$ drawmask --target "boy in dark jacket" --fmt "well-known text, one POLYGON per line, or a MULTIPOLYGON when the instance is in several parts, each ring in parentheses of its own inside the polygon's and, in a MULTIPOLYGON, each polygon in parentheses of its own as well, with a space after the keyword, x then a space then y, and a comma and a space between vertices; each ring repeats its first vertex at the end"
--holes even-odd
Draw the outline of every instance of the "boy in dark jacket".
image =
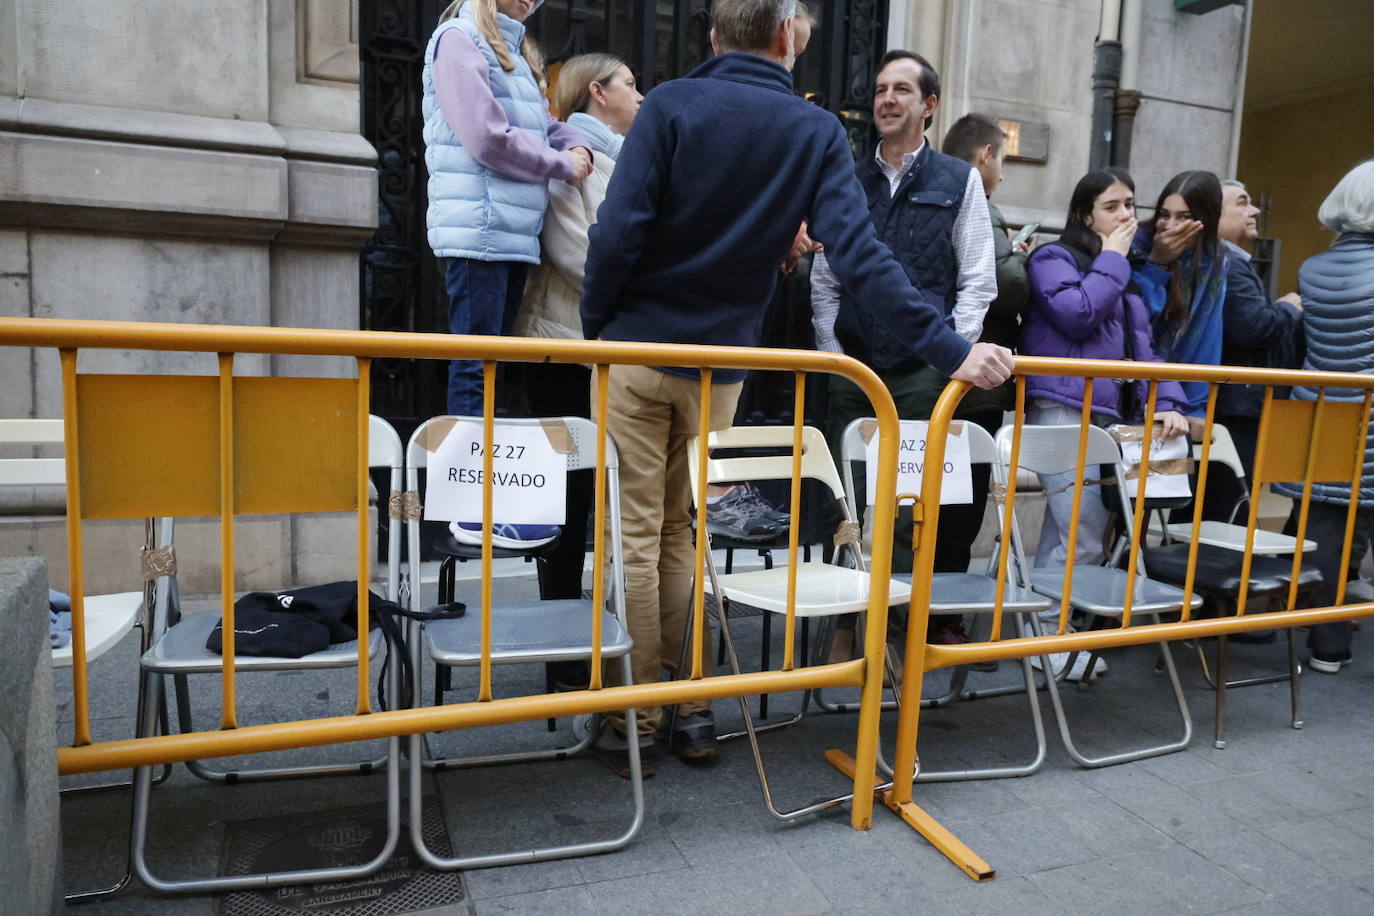
MULTIPOLYGON (((872 337, 879 359, 894 365, 916 357, 983 388, 1002 383, 1013 366, 1010 352, 990 344, 970 345, 944 323, 942 308, 922 297, 874 234, 844 131, 838 119, 793 94, 790 68, 810 35, 810 19, 795 0, 718 0, 712 6, 714 57, 680 80, 658 86, 646 96, 625 144, 590 238, 581 313, 587 338, 714 345, 755 345, 780 270, 803 219, 831 255, 835 272, 875 307, 842 318, 872 337)), ((677 668, 692 586, 691 521, 686 446, 698 428, 699 384, 695 370, 612 365, 609 378, 609 428, 619 447, 628 621, 635 645, 632 658, 636 682, 653 682, 677 668)), ((717 752, 709 703, 682 703, 671 743, 684 760, 710 760, 717 752)), ((730 426, 744 372, 714 372, 710 428, 730 426)), ((650 751, 661 713, 657 708, 640 711, 640 747, 650 751)))

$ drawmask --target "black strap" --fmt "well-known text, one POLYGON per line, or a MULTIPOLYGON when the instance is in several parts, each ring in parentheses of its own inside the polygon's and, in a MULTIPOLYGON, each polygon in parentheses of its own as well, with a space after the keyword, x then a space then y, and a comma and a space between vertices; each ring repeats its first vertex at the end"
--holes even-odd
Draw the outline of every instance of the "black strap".
POLYGON ((377 685, 378 708, 384 712, 390 708, 386 691, 387 675, 393 654, 398 658, 401 666, 400 708, 410 708, 414 702, 414 671, 401 618, 420 621, 461 618, 465 615, 466 607, 462 602, 453 601, 435 606, 424 612, 415 611, 390 603, 376 615, 376 620, 388 645, 388 651, 380 670, 377 685))

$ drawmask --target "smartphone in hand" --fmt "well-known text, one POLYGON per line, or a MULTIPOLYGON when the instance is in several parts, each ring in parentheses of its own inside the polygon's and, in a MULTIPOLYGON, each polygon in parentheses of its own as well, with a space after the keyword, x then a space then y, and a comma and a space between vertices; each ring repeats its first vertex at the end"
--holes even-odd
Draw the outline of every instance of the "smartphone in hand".
POLYGON ((1027 224, 1020 229, 1012 239, 1013 248, 1018 247, 1027 242, 1038 230, 1041 224, 1040 222, 1033 222, 1027 224))

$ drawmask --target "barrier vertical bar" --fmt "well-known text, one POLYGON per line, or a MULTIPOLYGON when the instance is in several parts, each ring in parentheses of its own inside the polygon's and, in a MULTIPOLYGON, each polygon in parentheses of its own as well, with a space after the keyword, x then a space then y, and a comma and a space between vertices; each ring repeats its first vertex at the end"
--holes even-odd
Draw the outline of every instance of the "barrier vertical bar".
POLYGON ((1219 389, 1216 383, 1210 383, 1202 437, 1202 450, 1197 481, 1197 491, 1195 495, 1192 528, 1184 587, 1184 594, 1181 621, 1191 620, 1192 607, 1191 602, 1194 593, 1197 557, 1212 443, 1215 409, 1219 389))
MULTIPOLYGON (((370 714, 369 668, 370 556, 371 533, 368 515, 370 464, 370 380, 371 358, 358 356, 357 361, 357 526, 358 548, 356 626, 358 635, 357 644, 357 715, 370 714)), ((378 510, 380 515, 385 504, 379 493, 378 510)))
MULTIPOLYGON (((1374 399, 1374 390, 1366 390, 1364 398, 1360 432, 1354 448, 1354 465, 1352 471, 1352 483, 1335 600, 1335 606, 1343 605, 1348 581, 1348 568, 1355 525, 1357 516, 1363 473, 1364 456, 1369 434, 1371 403, 1374 399)), ((1302 540, 1298 541, 1298 556, 1302 555, 1302 540)))
POLYGON ((1245 546, 1243 553, 1240 577, 1240 588, 1236 604, 1238 616, 1243 616, 1246 609, 1255 535, 1260 498, 1265 484, 1264 472, 1265 458, 1271 421, 1271 407, 1273 400, 1273 385, 1266 385, 1257 435, 1250 504, 1248 515, 1245 546))
POLYGON ((595 509, 593 517, 592 642, 591 673, 588 689, 599 690, 603 686, 602 667, 602 628, 604 593, 604 551, 605 547, 604 510, 606 495, 606 464, 607 456, 605 427, 608 407, 608 382, 609 366, 599 363, 595 368, 596 376, 596 421, 597 425, 596 464, 594 472, 595 509))
POLYGON ((1085 496, 1085 469, 1089 428, 1091 421, 1093 378, 1087 377, 1083 379, 1084 388, 1082 399, 1078 448, 1069 531, 1062 586, 1062 592, 1057 634, 1064 635, 1067 631, 1071 607, 1071 588, 1076 562, 1076 553, 1081 509, 1085 496))
MULTIPOLYGON (((1326 404, 1326 388, 1319 389, 1311 425, 1305 469, 1302 496, 1299 503, 1297 526, 1295 534, 1296 542, 1300 544, 1304 543, 1308 523, 1312 490, 1314 482, 1323 415, 1326 404)), ((1293 553, 1287 603, 1287 611, 1295 610, 1303 552, 1300 548, 1293 553)))
MULTIPOLYGON (((712 372, 711 368, 701 368, 700 373, 698 440, 698 474, 696 498, 697 516, 697 529, 694 564, 694 599, 692 629, 692 653, 691 680, 704 677, 705 599, 705 556, 707 537, 707 488, 709 476, 709 448, 712 372)), ((717 596, 718 613, 723 617, 725 613, 724 602, 717 596)))
MULTIPOLYGON (((870 565, 869 605, 864 622, 864 676, 857 729, 851 827, 865 830, 871 828, 880 722, 889 594, 892 566, 891 546, 894 537, 895 495, 900 441, 900 422, 890 393, 870 370, 861 387, 873 407, 878 426, 879 448, 872 533, 874 548, 870 565)), ((910 801, 911 783, 898 780, 887 797, 892 805, 910 801)), ((902 760, 902 748, 898 745, 898 760, 902 760)), ((914 738, 910 753, 914 756, 914 738)))
POLYGON ((65 472, 67 496, 67 530, 70 596, 72 604, 71 629, 74 723, 74 746, 91 744, 84 599, 84 568, 79 449, 79 405, 77 393, 77 349, 64 348, 59 351, 62 380, 65 472))
POLYGON ((1150 462, 1150 452, 1153 441, 1154 417, 1157 406, 1158 382, 1152 380, 1147 387, 1147 400, 1143 421, 1142 448, 1137 490, 1133 514, 1132 531, 1126 581, 1126 588, 1123 602, 1121 628, 1129 628, 1136 589, 1136 579, 1143 522, 1150 462))
POLYGON ((493 507, 493 454, 496 362, 486 359, 483 363, 483 508, 481 571, 481 651, 478 701, 488 701, 492 699, 491 674, 491 634, 493 531, 494 526, 493 507))
POLYGON ((234 495, 233 353, 219 353, 220 510, 221 520, 221 550, 222 660, 221 664, 223 688, 221 729, 236 728, 236 679, 235 656, 234 593, 235 566, 234 559, 234 495))
POLYGON ((806 377, 804 372, 795 372, 792 475, 790 483, 790 510, 792 522, 789 526, 788 547, 787 599, 782 670, 791 670, 795 667, 794 656, 796 615, 795 611, 798 565, 801 482, 806 377))
POLYGON ((1005 492, 1005 501, 1004 505, 992 632, 993 641, 999 640, 1002 634, 1005 593, 1008 577, 1013 534, 1014 507, 1021 436, 1024 418, 1026 390, 1025 376, 1018 374, 1015 378, 1015 407, 1008 479, 1004 484, 1005 492))

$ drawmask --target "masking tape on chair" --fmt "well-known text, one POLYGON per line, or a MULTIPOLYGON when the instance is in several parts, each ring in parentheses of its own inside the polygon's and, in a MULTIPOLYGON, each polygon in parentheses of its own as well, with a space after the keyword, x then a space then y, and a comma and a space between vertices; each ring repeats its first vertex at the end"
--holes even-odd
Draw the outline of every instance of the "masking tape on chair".
POLYGON ((442 417, 431 420, 417 440, 418 444, 428 452, 432 453, 436 452, 458 421, 456 417, 442 417))
POLYGON ((865 419, 860 422, 859 432, 861 437, 865 444, 869 443, 878 429, 878 425, 876 419, 865 419))
POLYGON ((833 536, 833 543, 835 547, 860 544, 861 533, 861 527, 859 523, 854 521, 843 521, 838 526, 833 536))
MULTIPOLYGON (((1185 457, 1150 463, 1149 477, 1156 477, 1186 475, 1192 472, 1194 465, 1192 458, 1185 457)), ((1140 465, 1132 465, 1125 475, 1125 479, 1132 480, 1140 478, 1140 465)))
POLYGON ((539 420, 551 447, 559 454, 568 455, 576 452, 576 447, 571 432, 566 424, 562 419, 554 418, 547 418, 539 420))
POLYGON ((157 548, 143 548, 140 552, 140 567, 144 581, 152 581, 163 576, 175 575, 177 571, 175 548, 171 545, 157 548))
POLYGON ((388 516, 393 519, 412 521, 420 521, 422 512, 422 504, 417 491, 411 490, 402 492, 392 492, 388 502, 388 516))

